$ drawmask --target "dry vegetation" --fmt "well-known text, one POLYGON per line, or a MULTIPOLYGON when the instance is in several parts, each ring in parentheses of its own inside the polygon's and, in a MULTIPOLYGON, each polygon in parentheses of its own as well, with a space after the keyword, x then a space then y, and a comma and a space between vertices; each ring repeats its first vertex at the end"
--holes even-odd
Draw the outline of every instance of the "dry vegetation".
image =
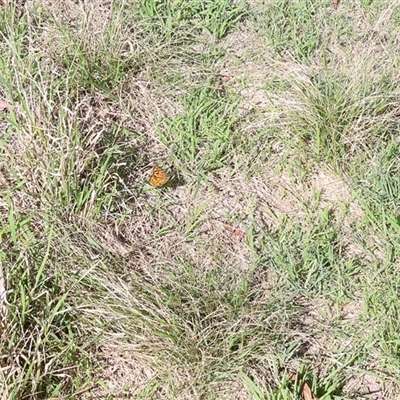
POLYGON ((399 122, 400 6, 387 0, 354 0, 340 3, 335 11, 330 0, 262 1, 194 0, 28 1, 0 7, 0 99, 9 105, 0 110, 0 216, 1 220, 0 329, 0 400, 15 399, 302 399, 306 392, 291 377, 295 372, 318 399, 400 399, 399 318, 400 221, 399 122), (158 190, 148 183, 153 165, 159 165, 171 175, 168 184, 158 190))

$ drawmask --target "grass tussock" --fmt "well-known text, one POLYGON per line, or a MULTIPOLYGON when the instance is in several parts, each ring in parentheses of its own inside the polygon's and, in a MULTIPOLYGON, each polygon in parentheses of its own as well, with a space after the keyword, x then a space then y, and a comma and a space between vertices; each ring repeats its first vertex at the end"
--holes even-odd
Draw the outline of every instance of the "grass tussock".
POLYGON ((398 39, 400 7, 386 0, 342 3, 332 12, 330 1, 133 1, 125 0, 10 4, 0 8, 0 99, 9 105, 0 111, 0 399, 121 399, 299 399, 304 397, 304 381, 318 399, 394 399, 399 397, 398 322, 399 225, 399 46, 398 39), (157 189, 148 184, 153 165, 161 166, 170 177, 167 186, 157 189))

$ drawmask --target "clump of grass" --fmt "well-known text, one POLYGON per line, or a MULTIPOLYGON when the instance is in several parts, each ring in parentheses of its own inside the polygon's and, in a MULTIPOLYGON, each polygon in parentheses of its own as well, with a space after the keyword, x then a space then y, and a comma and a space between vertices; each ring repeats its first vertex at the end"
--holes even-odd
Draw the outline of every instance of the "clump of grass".
POLYGON ((374 145, 377 137, 390 136, 393 132, 394 126, 391 122, 390 106, 393 100, 392 89, 392 84, 385 79, 379 82, 371 82, 355 76, 332 74, 330 69, 314 73, 310 70, 298 71, 288 78, 289 83, 298 97, 295 104, 291 101, 278 100, 282 105, 282 112, 288 116, 290 121, 286 126, 286 132, 280 137, 290 146, 297 146, 302 144, 306 153, 312 152, 317 162, 328 162, 335 169, 345 161, 360 158, 364 152, 369 152, 368 148, 374 145), (290 138, 285 137, 289 132, 290 138), (363 132, 362 138, 359 132, 363 132))
POLYGON ((292 286, 293 290, 304 291, 309 296, 317 296, 323 293, 325 297, 331 297, 336 302, 347 298, 351 298, 354 287, 354 283, 351 278, 356 275, 360 267, 355 259, 347 259, 342 254, 346 254, 345 243, 340 234, 340 229, 336 224, 333 214, 329 209, 325 209, 320 215, 320 219, 313 222, 311 228, 308 224, 305 230, 289 222, 286 229, 281 226, 275 235, 265 235, 263 246, 266 256, 272 257, 272 264, 275 271, 292 286))
POLYGON ((388 245, 394 241, 398 234, 399 222, 398 218, 399 208, 397 202, 399 195, 399 183, 397 160, 399 152, 399 146, 396 140, 393 139, 384 145, 379 154, 376 154, 376 159, 369 163, 368 167, 364 169, 364 175, 355 180, 354 186, 365 211, 365 219, 367 223, 373 226, 375 230, 385 237, 385 241, 388 245))
POLYGON ((7 297, 8 305, 8 313, 3 318, 1 347, 2 381, 2 398, 15 399, 34 396, 34 398, 47 398, 73 392, 83 387, 90 386, 91 375, 90 368, 90 351, 85 350, 93 339, 86 330, 81 330, 72 310, 76 307, 70 296, 74 288, 68 284, 61 260, 54 254, 54 250, 58 245, 53 228, 42 223, 42 231, 39 235, 37 215, 21 216, 10 204, 9 217, 4 226, 2 237, 2 266, 7 288, 12 288, 7 297))
POLYGON ((218 169, 227 165, 231 156, 231 147, 235 140, 234 125, 236 120, 235 111, 237 100, 212 86, 206 86, 196 90, 183 99, 184 111, 181 115, 173 119, 164 120, 163 129, 160 133, 162 140, 172 148, 182 164, 194 168, 201 174, 218 169))
POLYGON ((176 40, 194 42, 198 33, 206 32, 213 38, 220 39, 226 35, 229 30, 236 26, 245 14, 245 4, 241 2, 235 3, 226 0, 208 1, 204 1, 192 0, 183 2, 179 1, 170 2, 162 0, 138 1, 137 10, 141 18, 147 18, 151 23, 153 31, 157 33, 176 40))
MULTIPOLYGON (((121 311, 126 317, 118 322, 118 332, 123 333, 126 341, 135 343, 136 351, 151 358, 158 371, 158 385, 171 397, 183 392, 191 396, 198 394, 209 395, 216 392, 218 383, 223 386, 233 379, 239 379, 241 371, 250 371, 255 368, 268 376, 271 383, 276 379, 276 369, 281 366, 278 354, 285 353, 289 355, 296 347, 295 340, 287 329, 292 318, 289 309, 283 317, 280 312, 280 298, 277 292, 270 295, 252 286, 252 274, 243 276, 236 271, 222 274, 220 269, 203 272, 186 262, 177 259, 172 267, 164 266, 165 277, 156 276, 153 281, 143 282, 139 280, 121 294, 116 293, 100 306, 105 310, 124 305, 121 311), (278 352, 276 347, 279 342, 281 347, 278 352), (137 341, 141 337, 147 339, 137 341)), ((154 383, 150 380, 141 391, 146 394, 154 383)), ((99 280, 98 285, 104 285, 105 281, 99 280)), ((104 315, 116 314, 109 312, 104 315)), ((293 315, 297 314, 293 308, 293 315)))
POLYGON ((265 27, 265 33, 269 38, 272 46, 281 54, 286 50, 293 52, 298 59, 302 60, 306 59, 319 47, 321 42, 320 31, 315 23, 317 13, 321 9, 320 5, 312 1, 300 2, 289 2, 282 0, 272 5, 261 15, 257 17, 263 20, 259 22, 265 27))

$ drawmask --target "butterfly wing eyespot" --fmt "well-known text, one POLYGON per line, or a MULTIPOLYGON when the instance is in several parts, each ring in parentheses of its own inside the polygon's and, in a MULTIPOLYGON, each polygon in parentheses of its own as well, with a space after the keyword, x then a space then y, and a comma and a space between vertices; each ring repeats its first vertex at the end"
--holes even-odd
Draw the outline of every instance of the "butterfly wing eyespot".
POLYGON ((151 176, 149 181, 152 186, 156 187, 160 187, 164 185, 168 182, 169 178, 169 177, 163 169, 157 166, 154 166, 153 169, 152 176, 151 176))

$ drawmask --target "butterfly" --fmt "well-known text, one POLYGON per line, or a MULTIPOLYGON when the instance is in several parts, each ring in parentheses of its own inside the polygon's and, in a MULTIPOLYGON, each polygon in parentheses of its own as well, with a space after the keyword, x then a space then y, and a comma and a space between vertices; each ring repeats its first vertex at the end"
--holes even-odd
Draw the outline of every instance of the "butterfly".
POLYGON ((158 188, 166 184, 169 180, 170 179, 166 172, 161 168, 156 165, 153 167, 153 171, 149 181, 151 185, 158 188))

